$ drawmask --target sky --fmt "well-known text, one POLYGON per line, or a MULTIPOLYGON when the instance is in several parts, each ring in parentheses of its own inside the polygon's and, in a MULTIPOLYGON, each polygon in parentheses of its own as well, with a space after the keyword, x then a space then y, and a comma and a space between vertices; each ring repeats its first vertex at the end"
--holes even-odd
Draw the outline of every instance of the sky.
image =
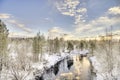
POLYGON ((6 25, 9 30, 10 36, 18 36, 22 35, 31 36, 35 35, 36 33, 40 31, 40 32, 46 34, 44 35, 64 36, 68 39, 77 39, 83 37, 88 37, 100 35, 105 34, 105 30, 107 29, 109 33, 111 25, 113 28, 113 32, 116 33, 120 33, 120 0, 0 0, 0 18, 6 25))

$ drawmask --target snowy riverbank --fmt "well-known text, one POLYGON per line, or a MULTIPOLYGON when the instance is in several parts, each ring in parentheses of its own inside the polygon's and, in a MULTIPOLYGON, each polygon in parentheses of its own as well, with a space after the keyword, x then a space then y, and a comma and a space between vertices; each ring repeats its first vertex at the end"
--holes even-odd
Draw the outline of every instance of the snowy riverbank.
POLYGON ((44 53, 42 57, 42 61, 36 62, 38 63, 33 63, 32 61, 24 59, 24 56, 23 59, 24 60, 28 63, 25 63, 26 67, 25 67, 26 69, 21 71, 16 69, 20 69, 17 67, 19 64, 17 61, 17 57, 18 58, 16 54, 15 53, 11 53, 10 55, 12 59, 10 60, 12 60, 11 63, 12 61, 11 65, 13 66, 8 68, 4 67, 1 73, 1 80, 12 80, 12 76, 13 77, 17 76, 15 77, 23 76, 19 79, 23 78, 21 79, 28 80, 34 80, 35 76, 38 75, 40 76, 44 71, 44 70, 49 68, 54 65, 58 62, 68 57, 74 57, 72 56, 80 54, 82 55, 86 55, 88 52, 88 50, 81 50, 83 51, 79 50, 74 50, 69 53, 66 52, 62 53, 64 52, 57 54, 58 53, 51 55, 47 54, 49 53, 44 53))
POLYGON ((70 53, 62 53, 58 55, 58 54, 50 55, 46 53, 46 54, 43 55, 44 61, 41 62, 39 63, 34 63, 33 66, 32 66, 35 70, 37 70, 36 72, 38 73, 36 75, 41 75, 43 73, 44 69, 47 69, 56 64, 56 63, 68 57, 70 58, 72 58, 73 56, 75 56, 75 55, 85 55, 88 54, 89 52, 88 50, 82 50, 82 51, 81 50, 73 50, 73 51, 71 51, 70 53), (37 71, 38 71, 38 72, 37 71))

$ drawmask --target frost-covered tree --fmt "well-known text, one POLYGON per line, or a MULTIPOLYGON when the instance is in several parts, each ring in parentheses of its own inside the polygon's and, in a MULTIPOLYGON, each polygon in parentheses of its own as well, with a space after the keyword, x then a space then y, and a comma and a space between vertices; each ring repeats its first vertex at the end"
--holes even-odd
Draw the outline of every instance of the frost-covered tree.
MULTIPOLYGON (((30 47, 26 44, 28 43, 23 40, 19 41, 17 41, 17 43, 14 49, 17 54, 17 57, 16 55, 15 59, 11 57, 9 59, 9 65, 8 63, 9 69, 8 67, 11 77, 12 80, 29 80, 26 78, 29 78, 29 76, 32 70, 31 59, 27 54, 28 49, 27 51, 26 46, 27 48, 30 47)), ((6 80, 8 80, 7 78, 6 80)))
POLYGON ((120 52, 120 39, 119 41, 119 54, 120 52))
POLYGON ((94 41, 90 41, 89 44, 91 46, 89 46, 92 54, 92 56, 95 49, 96 45, 95 45, 94 41))
POLYGON ((8 29, 7 29, 5 24, 0 20, 0 70, 2 70, 3 63, 5 66, 6 64, 7 51, 6 53, 7 50, 7 41, 8 33, 8 29))
POLYGON ((68 41, 68 45, 67 50, 68 48, 69 52, 73 50, 74 48, 74 47, 71 41, 68 41))
POLYGON ((84 46, 84 42, 82 40, 79 45, 79 49, 83 50, 84 46))
POLYGON ((41 32, 37 33, 38 34, 34 37, 33 42, 33 59, 35 62, 39 60, 39 53, 42 58, 43 49, 45 41, 45 40, 44 36, 39 33, 41 32))
MULTIPOLYGON (((99 80, 100 77, 100 80, 118 80, 120 79, 119 75, 120 77, 120 61, 119 57, 120 57, 119 51, 120 47, 119 41, 115 40, 112 40, 112 38, 110 40, 106 40, 104 38, 104 40, 102 39, 101 41, 97 41, 97 47, 95 48, 94 57, 95 55, 93 62, 96 60, 96 63, 94 64, 93 65, 96 70, 97 76, 97 80, 99 80)), ((111 37, 110 35, 109 37, 111 37)))
POLYGON ((58 38, 56 37, 54 40, 54 53, 59 53, 60 51, 60 42, 58 38))
POLYGON ((65 43, 64 38, 60 38, 60 49, 63 53, 64 52, 66 45, 65 47, 65 43))
POLYGON ((50 40, 48 36, 47 43, 47 50, 49 54, 53 54, 54 52, 54 44, 53 46, 54 42, 51 38, 50 40))

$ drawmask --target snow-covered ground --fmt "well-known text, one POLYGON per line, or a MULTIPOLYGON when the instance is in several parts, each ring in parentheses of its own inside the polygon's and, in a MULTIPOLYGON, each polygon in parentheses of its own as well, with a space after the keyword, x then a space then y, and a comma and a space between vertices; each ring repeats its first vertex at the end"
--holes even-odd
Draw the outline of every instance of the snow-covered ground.
POLYGON ((104 43, 98 46, 97 47, 94 51, 94 56, 90 57, 90 61, 91 61, 93 67, 93 71, 96 75, 96 78, 93 80, 120 80, 120 53, 119 55, 120 51, 120 46, 118 42, 113 43, 115 44, 109 45, 108 43, 104 43))
MULTIPOLYGON (((0 80, 12 80, 15 75, 18 77, 23 76, 21 77, 25 79, 23 80, 34 80, 36 74, 37 75, 41 75, 44 71, 45 69, 49 69, 50 67, 54 65, 58 62, 68 57, 72 57, 78 55, 85 55, 89 53, 89 50, 83 49, 84 50, 75 49, 70 52, 71 53, 66 53, 69 51, 65 50, 65 52, 56 53, 56 54, 43 53, 41 61, 36 62, 32 62, 31 55, 32 57, 32 46, 28 43, 22 42, 20 43, 12 43, 8 45, 8 50, 9 54, 8 57, 8 61, 9 67, 3 67, 1 74, 0 80), (21 71, 21 68, 17 66, 21 66, 22 68, 21 64, 22 65, 25 67, 25 71, 23 68, 21 71)), ((109 49, 108 45, 104 44, 102 45, 100 47, 100 45, 93 51, 94 55, 90 57, 90 61, 91 61, 93 67, 93 71, 95 74, 96 75, 93 80, 120 80, 120 62, 120 58, 119 60, 120 55, 119 53, 120 49, 119 44, 112 45, 113 47, 112 52, 113 54, 111 55, 107 54, 111 52, 106 53, 106 51, 109 51, 109 49), (109 72, 109 68, 111 68, 110 70, 109 72), (108 66, 109 65, 111 66, 108 66)))
POLYGON ((74 55, 83 54, 85 55, 90 51, 86 50, 78 50, 76 49, 70 52, 71 53, 64 52, 58 53, 51 55, 48 53, 44 53, 42 56, 42 61, 39 61, 35 63, 31 61, 30 57, 32 54, 31 48, 26 48, 26 44, 27 45, 29 46, 30 45, 23 43, 25 44, 12 44, 8 45, 8 49, 10 54, 9 54, 8 58, 9 62, 9 66, 11 66, 9 68, 3 67, 3 71, 2 69, 1 74, 0 80, 13 80, 13 76, 15 79, 15 77, 19 77, 19 80, 21 79, 26 80, 32 80, 34 79, 36 74, 41 75, 45 68, 49 68, 55 64, 59 61, 66 58, 67 57, 73 57, 74 55), (20 64, 25 65, 25 70, 18 70, 22 68, 18 67, 22 65, 20 64), (25 49, 30 49, 26 51, 25 49), (27 52, 26 53, 26 54, 23 53, 27 52), (24 49, 21 49, 22 48, 24 49))
POLYGON ((58 62, 68 57, 72 57, 76 55, 82 54, 86 55, 84 54, 88 54, 89 51, 87 50, 82 50, 84 51, 78 50, 74 50, 69 53, 63 53, 63 52, 59 54, 61 55, 56 54, 52 55, 50 55, 47 53, 46 53, 43 55, 44 61, 39 63, 34 63, 32 66, 33 68, 39 70, 43 71, 45 67, 46 68, 49 68, 58 62))

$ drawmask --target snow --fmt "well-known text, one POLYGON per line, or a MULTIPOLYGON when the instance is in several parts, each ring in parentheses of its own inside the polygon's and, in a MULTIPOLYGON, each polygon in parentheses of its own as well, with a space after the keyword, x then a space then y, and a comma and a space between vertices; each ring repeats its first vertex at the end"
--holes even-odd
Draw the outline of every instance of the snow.
POLYGON ((87 54, 88 52, 88 50, 78 51, 80 50, 74 50, 69 53, 63 53, 63 51, 60 55, 54 54, 55 55, 50 55, 47 53, 46 52, 43 56, 46 62, 47 61, 46 65, 45 63, 44 65, 44 61, 39 63, 34 63, 32 67, 37 70, 42 70, 43 71, 45 67, 48 68, 49 68, 55 64, 59 61, 66 58, 67 57, 72 57, 79 54, 87 54))
POLYGON ((111 73, 107 72, 108 71, 104 72, 106 71, 102 71, 108 68, 104 68, 102 63, 101 65, 100 63, 97 59, 96 56, 92 56, 94 57, 90 57, 90 61, 92 62, 93 70, 94 73, 96 73, 96 79, 94 80, 107 80, 105 79, 109 80, 120 80, 120 78, 118 74, 119 72, 118 73, 116 69, 114 65, 114 69, 113 69, 111 73), (112 72, 113 76, 111 76, 111 74, 112 72), (115 78, 116 78, 117 79, 115 79, 115 78))
MULTIPOLYGON (((42 73, 43 72, 45 68, 49 68, 55 64, 59 61, 64 59, 68 57, 73 57, 74 55, 85 54, 85 55, 90 51, 86 50, 81 50, 75 49, 69 53, 68 53, 67 49, 65 52, 58 53, 51 55, 47 53, 44 53, 42 56, 43 61, 42 59, 42 61, 38 61, 37 63, 30 62, 32 69, 32 70, 28 76, 27 76, 25 80, 32 80, 34 76, 38 74, 33 74, 33 73, 38 71, 42 73)), ((8 47, 10 53, 9 56, 10 59, 16 61, 15 59, 20 55, 18 54, 17 54, 16 50, 15 52, 16 48, 15 45, 17 44, 10 44, 8 47), (11 48, 13 49, 10 49, 11 48)), ((12 74, 10 70, 8 69, 3 69, 1 76, 2 76, 0 79, 1 80, 5 80, 6 76, 6 74, 7 76, 8 74, 7 79, 12 80, 13 75, 12 74)), ((23 75, 28 73, 26 72, 28 71, 19 71, 19 74, 23 74, 23 75)), ((30 51, 25 54, 28 56, 28 57, 33 55, 32 54, 30 51)), ((21 46, 23 45, 18 45, 18 49, 21 49, 21 46)), ((39 75, 41 74, 39 73, 38 73, 39 75)))
MULTIPOLYGON (((59 61, 67 57, 72 55, 73 57, 73 55, 82 54, 87 54, 88 52, 88 50, 78 51, 80 50, 74 50, 69 53, 63 53, 63 51, 60 55, 54 54, 55 55, 50 55, 47 53, 43 55, 44 59, 48 61, 48 65, 51 66, 58 62, 59 61)), ((39 65, 40 65, 40 64, 39 63, 39 65)), ((43 64, 42 63, 42 65, 43 65, 43 64)))
POLYGON ((76 54, 74 55, 78 54, 82 55, 86 55, 90 52, 88 50, 82 49, 84 50, 75 49, 71 51, 71 54, 76 54))
MULTIPOLYGON (((99 69, 100 64, 98 62, 96 57, 94 56, 92 57, 90 57, 90 61, 92 62, 92 65, 94 65, 94 69, 96 70, 100 70, 99 69)), ((96 71, 95 70, 95 72, 96 72, 96 71)))

